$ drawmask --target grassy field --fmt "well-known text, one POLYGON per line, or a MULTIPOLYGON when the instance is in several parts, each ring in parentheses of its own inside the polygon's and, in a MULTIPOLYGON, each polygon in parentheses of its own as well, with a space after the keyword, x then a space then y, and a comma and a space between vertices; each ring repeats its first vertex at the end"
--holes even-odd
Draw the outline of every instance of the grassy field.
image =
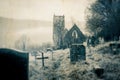
POLYGON ((45 62, 45 67, 43 68, 42 69, 41 60, 37 60, 36 63, 38 64, 35 64, 35 62, 34 57, 30 55, 29 73, 29 79, 32 80, 120 80, 120 53, 116 54, 115 55, 111 53, 110 49, 109 44, 113 42, 108 42, 108 43, 97 45, 99 46, 93 47, 89 47, 91 48, 86 47, 86 61, 80 61, 74 64, 71 64, 70 61, 69 54, 69 49, 62 50, 58 50, 54 51, 53 56, 53 61, 49 52, 44 54, 44 55, 49 57, 49 59, 46 59, 45 62), (100 79, 95 73, 94 70, 96 67, 100 67, 100 68, 104 69, 104 73, 102 75, 100 79))

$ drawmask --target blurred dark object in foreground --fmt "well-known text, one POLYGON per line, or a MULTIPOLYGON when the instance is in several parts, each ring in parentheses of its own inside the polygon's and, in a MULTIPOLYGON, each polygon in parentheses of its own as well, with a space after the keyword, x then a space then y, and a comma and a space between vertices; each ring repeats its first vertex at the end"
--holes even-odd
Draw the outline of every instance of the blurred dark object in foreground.
POLYGON ((25 52, 16 51, 11 49, 1 48, 0 51, 0 72, 1 76, 0 74, 0 80, 9 80, 7 79, 12 80, 28 80, 29 76, 28 78, 28 67, 29 61, 28 63, 29 58, 29 54, 25 52))

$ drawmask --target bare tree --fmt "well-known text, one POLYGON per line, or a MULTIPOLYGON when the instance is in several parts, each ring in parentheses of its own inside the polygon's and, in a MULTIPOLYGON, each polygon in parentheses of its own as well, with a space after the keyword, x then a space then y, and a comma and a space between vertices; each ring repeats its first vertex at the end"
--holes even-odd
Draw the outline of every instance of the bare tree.
POLYGON ((25 51, 27 50, 27 46, 29 41, 29 39, 26 35, 22 35, 15 43, 15 48, 25 51))

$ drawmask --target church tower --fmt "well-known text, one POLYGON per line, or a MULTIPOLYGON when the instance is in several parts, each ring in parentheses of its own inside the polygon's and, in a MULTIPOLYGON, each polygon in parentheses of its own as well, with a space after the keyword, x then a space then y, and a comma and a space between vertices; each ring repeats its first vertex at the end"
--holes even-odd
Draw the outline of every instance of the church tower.
POLYGON ((53 39, 54 45, 56 49, 59 49, 63 47, 63 33, 65 26, 64 15, 62 16, 58 16, 54 15, 53 20, 53 39))

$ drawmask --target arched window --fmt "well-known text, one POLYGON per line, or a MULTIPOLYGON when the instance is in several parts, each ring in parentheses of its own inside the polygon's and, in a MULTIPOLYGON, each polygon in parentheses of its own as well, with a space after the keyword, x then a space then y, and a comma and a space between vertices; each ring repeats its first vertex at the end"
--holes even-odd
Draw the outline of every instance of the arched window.
POLYGON ((78 38, 78 34, 76 30, 75 29, 72 33, 72 37, 76 39, 78 38))

